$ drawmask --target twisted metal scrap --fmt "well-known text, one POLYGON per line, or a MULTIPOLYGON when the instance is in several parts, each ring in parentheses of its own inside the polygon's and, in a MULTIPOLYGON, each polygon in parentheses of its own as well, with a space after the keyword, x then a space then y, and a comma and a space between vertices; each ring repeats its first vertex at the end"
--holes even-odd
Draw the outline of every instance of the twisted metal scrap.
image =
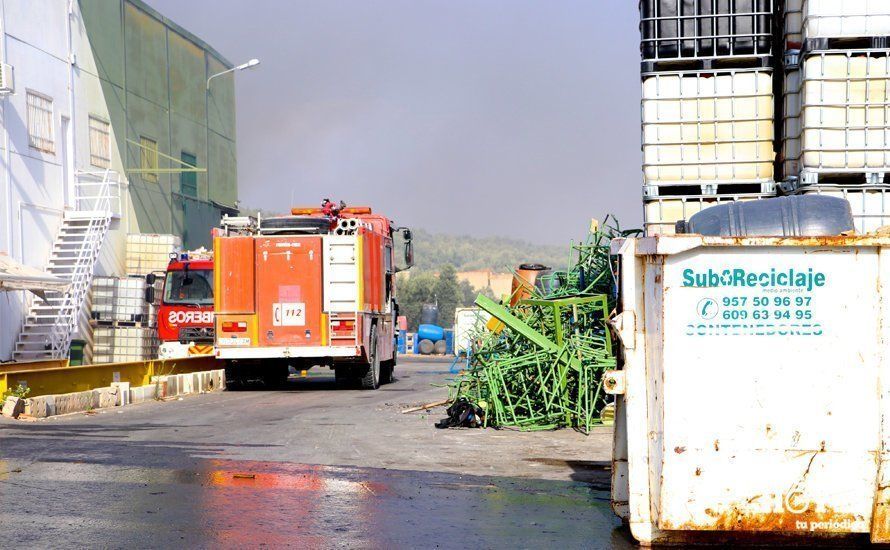
POLYGON ((583 244, 572 245, 570 266, 565 270, 554 272, 545 283, 534 289, 532 299, 522 301, 514 307, 491 306, 491 301, 481 297, 476 302, 501 322, 494 330, 483 329, 474 335, 468 369, 452 383, 449 389, 450 400, 465 397, 486 409, 484 426, 515 427, 524 430, 538 430, 573 427, 587 434, 593 425, 602 423, 602 413, 607 402, 602 382, 604 372, 616 366, 608 324, 608 316, 615 299, 615 265, 609 255, 609 241, 615 237, 631 235, 639 231, 621 231, 615 221, 607 218, 603 228, 595 227, 583 244))

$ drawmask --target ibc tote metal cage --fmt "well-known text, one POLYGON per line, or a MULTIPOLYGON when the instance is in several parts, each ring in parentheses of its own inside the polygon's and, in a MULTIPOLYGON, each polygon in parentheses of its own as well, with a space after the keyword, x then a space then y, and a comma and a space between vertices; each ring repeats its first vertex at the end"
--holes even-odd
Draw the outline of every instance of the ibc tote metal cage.
POLYGON ((641 0, 639 4, 640 14, 641 50, 643 61, 643 71, 660 70, 662 62, 696 61, 700 63, 686 68, 710 69, 709 62, 738 60, 761 61, 760 66, 769 66, 773 51, 773 24, 774 0, 641 0))

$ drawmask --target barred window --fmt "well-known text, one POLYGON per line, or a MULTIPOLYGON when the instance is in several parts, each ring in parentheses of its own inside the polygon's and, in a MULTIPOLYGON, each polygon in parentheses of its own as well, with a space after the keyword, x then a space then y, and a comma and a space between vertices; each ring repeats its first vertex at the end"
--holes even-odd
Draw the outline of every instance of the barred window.
POLYGON ((110 143, 110 126, 109 122, 97 117, 90 115, 89 120, 90 158, 91 165, 101 168, 108 168, 110 165, 111 150, 110 143))
POLYGON ((159 166, 158 151, 158 146, 156 141, 146 137, 140 137, 141 155, 141 166, 143 181, 151 183, 158 183, 159 179, 158 172, 152 170, 158 170, 159 166))
POLYGON ((26 98, 27 102, 29 145, 34 148, 49 153, 55 153, 54 143, 53 120, 53 99, 31 91, 27 91, 26 98))

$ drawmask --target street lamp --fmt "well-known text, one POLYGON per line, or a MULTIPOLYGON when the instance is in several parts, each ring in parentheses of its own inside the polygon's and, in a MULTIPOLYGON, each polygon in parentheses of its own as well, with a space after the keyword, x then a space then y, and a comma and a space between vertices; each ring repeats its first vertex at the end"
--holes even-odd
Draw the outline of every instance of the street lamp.
POLYGON ((207 79, 206 88, 209 92, 210 87, 210 83, 213 78, 232 72, 252 68, 258 65, 260 62, 258 59, 254 58, 245 63, 212 75, 207 79))

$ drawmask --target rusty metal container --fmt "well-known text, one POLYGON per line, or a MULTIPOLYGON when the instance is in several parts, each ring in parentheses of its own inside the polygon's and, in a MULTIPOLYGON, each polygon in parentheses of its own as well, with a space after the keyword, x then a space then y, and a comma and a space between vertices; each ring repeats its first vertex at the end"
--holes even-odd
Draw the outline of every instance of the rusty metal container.
POLYGON ((627 522, 634 537, 643 544, 780 540, 799 543, 813 537, 835 537, 883 543, 890 542, 890 429, 890 364, 887 346, 890 328, 890 238, 874 236, 836 237, 742 238, 662 236, 614 241, 611 249, 621 260, 621 311, 615 321, 623 356, 620 370, 607 374, 606 389, 617 396, 612 490, 613 510, 627 522))
POLYGON ((551 268, 540 264, 527 263, 519 266, 514 275, 511 287, 511 298, 510 302, 511 306, 515 306, 519 301, 533 297, 535 287, 542 288, 543 281, 542 278, 552 272, 551 268))

